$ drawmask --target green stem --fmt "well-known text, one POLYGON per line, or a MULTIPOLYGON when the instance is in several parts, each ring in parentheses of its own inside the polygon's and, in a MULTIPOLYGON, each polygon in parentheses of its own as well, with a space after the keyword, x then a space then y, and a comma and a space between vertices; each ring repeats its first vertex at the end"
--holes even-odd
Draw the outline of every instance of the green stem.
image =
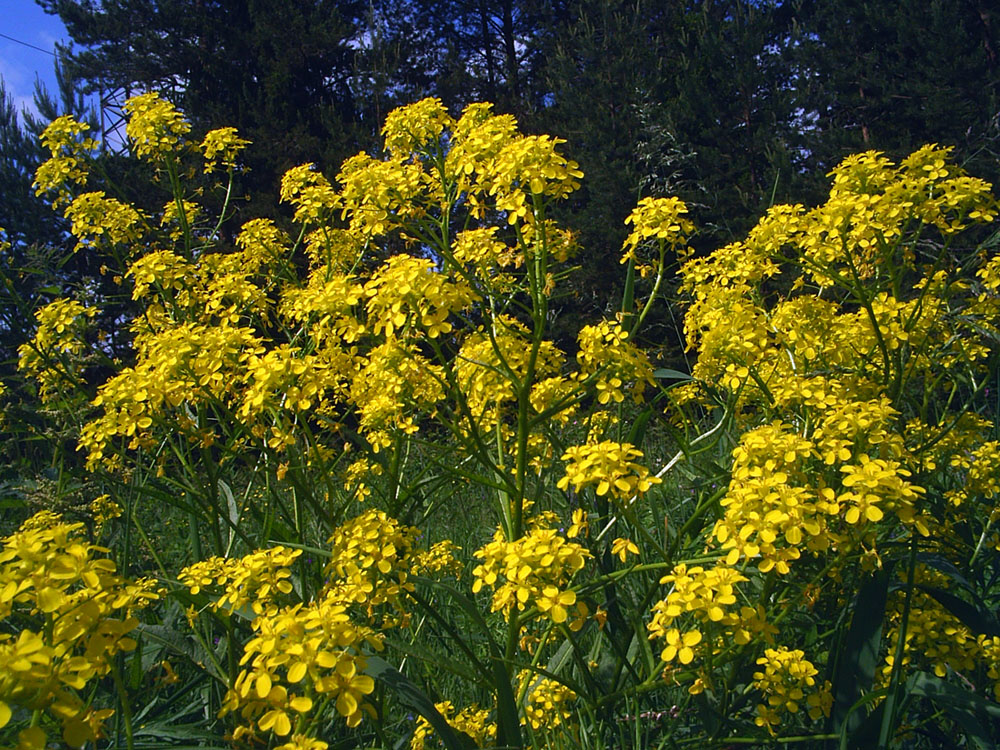
POLYGON ((889 735, 895 723, 895 718, 906 646, 906 635, 912 603, 915 571, 917 556, 917 538, 911 531, 909 561, 905 591, 904 607, 898 630, 897 641, 886 700, 883 712, 878 744, 878 748, 886 748, 889 740, 889 735))
POLYGON ((128 750, 134 750, 134 739, 131 708, 128 699, 127 693, 121 678, 117 657, 111 661, 111 673, 119 699, 119 703, 121 708, 121 714, 125 729, 127 745, 128 750))

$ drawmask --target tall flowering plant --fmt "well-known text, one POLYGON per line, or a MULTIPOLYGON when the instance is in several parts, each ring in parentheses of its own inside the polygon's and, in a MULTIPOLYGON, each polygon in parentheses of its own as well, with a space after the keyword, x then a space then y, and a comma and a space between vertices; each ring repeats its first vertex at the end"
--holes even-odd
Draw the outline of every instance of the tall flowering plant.
MULTIPOLYGON (((621 255, 628 289, 616 315, 581 326, 575 345, 562 347, 548 334, 575 249, 574 236, 549 216, 583 179, 558 138, 521 135, 513 118, 476 103, 454 117, 434 98, 390 113, 381 154, 352 156, 332 181, 309 164, 290 169, 279 187, 290 221, 255 219, 230 227, 243 141, 231 127, 194 139, 184 115, 153 93, 128 104, 130 144, 163 192, 163 208, 132 205, 100 188, 84 126, 61 117, 44 134, 52 155, 35 182, 71 220, 79 252, 98 253, 134 303, 127 329, 132 355, 98 384, 73 363, 101 344, 87 332, 101 301, 84 290, 39 308, 37 335, 21 349, 21 367, 49 405, 68 392, 88 394, 77 444, 108 492, 100 504, 105 533, 134 528, 163 580, 162 620, 133 626, 148 639, 142 662, 169 655, 201 692, 200 725, 237 746, 321 749, 339 743, 507 747, 718 744, 900 740, 927 698, 948 706, 939 725, 996 710, 977 685, 997 681, 1000 630, 990 614, 996 443, 982 397, 991 380, 1000 266, 972 238, 997 215, 988 186, 955 168, 946 149, 926 146, 897 165, 877 153, 854 156, 835 169, 829 201, 818 207, 775 206, 743 242, 693 258, 688 208, 676 198, 644 198, 628 219, 621 255), (690 375, 659 367, 638 334, 675 274, 688 301, 683 333, 695 359, 690 375), (141 510, 152 499, 166 500, 190 528, 180 560, 163 548, 141 510), (222 188, 215 210, 198 181, 205 173, 222 188), (167 634, 186 626, 190 649, 167 634)), ((124 689, 116 697, 122 716, 152 712, 124 689)), ((98 742, 105 723, 75 737, 98 742)))

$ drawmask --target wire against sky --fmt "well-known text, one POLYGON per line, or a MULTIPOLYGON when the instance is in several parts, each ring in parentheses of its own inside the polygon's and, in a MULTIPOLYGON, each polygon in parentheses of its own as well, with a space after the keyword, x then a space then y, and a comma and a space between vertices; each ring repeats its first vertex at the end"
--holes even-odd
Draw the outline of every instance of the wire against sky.
POLYGON ((47 54, 56 57, 55 53, 51 51, 17 39, 2 33, 0 33, 0 37, 47 54))

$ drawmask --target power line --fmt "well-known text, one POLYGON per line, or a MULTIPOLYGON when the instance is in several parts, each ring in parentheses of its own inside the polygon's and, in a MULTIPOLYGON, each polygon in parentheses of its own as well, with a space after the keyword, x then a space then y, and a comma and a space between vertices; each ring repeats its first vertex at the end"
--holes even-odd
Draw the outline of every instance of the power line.
POLYGON ((56 57, 55 53, 51 51, 17 39, 2 33, 0 33, 0 37, 33 49, 50 55, 56 57))

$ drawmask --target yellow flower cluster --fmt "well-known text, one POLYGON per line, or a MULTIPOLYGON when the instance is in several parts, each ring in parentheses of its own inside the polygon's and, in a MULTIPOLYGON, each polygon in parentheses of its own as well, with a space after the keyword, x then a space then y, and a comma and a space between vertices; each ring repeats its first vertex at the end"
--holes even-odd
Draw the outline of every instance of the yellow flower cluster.
POLYGON ((641 401, 646 385, 653 385, 653 370, 647 355, 628 340, 628 334, 618 322, 604 321, 598 324, 583 327, 578 334, 579 349, 577 359, 580 369, 578 376, 581 380, 591 377, 595 377, 599 403, 620 402, 624 400, 624 389, 630 387, 636 403, 641 401))
POLYGON ((238 610, 249 605, 257 615, 268 609, 275 607, 280 594, 290 594, 293 589, 291 581, 291 567, 302 551, 279 546, 264 550, 260 550, 238 559, 230 559, 215 557, 195 563, 183 569, 178 575, 178 579, 194 596, 206 589, 222 588, 222 594, 212 602, 212 610, 226 609, 238 610))
POLYGON ((71 379, 72 368, 71 361, 85 352, 84 334, 87 320, 93 318, 98 311, 92 307, 86 307, 78 301, 66 299, 57 299, 36 311, 37 329, 32 340, 18 347, 18 368, 39 382, 39 395, 45 403, 61 393, 61 386, 71 379))
POLYGON ((565 424, 575 412, 580 394, 579 385, 566 377, 556 376, 540 380, 533 385, 530 396, 530 402, 533 409, 540 414, 546 414, 554 421, 565 424))
POLYGON ((444 398, 443 377, 440 366, 434 365, 419 353, 415 346, 404 346, 394 341, 388 341, 372 350, 359 364, 350 386, 350 400, 358 410, 361 430, 376 453, 392 444, 392 434, 413 434, 419 429, 413 417, 418 410, 430 408, 444 398))
POLYGON ((354 343, 365 330, 353 314, 353 310, 365 296, 363 287, 354 277, 343 274, 332 274, 325 268, 321 267, 311 274, 307 286, 300 288, 285 288, 280 312, 286 319, 300 324, 312 322, 310 331, 317 344, 328 346, 337 342, 354 343))
POLYGON ((247 328, 187 324, 168 329, 161 333, 138 340, 140 358, 135 367, 124 369, 100 388, 93 406, 104 406, 104 413, 82 429, 80 447, 88 451, 88 465, 94 467, 107 458, 109 443, 116 438, 126 438, 132 447, 138 447, 163 409, 226 396, 239 388, 240 379, 232 375, 249 354, 258 352, 259 342, 247 328))
POLYGON ((816 452, 813 443, 801 437, 788 425, 778 422, 745 432, 733 454, 732 477, 728 491, 721 502, 726 514, 716 522, 713 532, 715 540, 729 551, 727 561, 731 566, 742 560, 760 558, 758 566, 764 573, 773 569, 785 575, 789 572, 789 562, 800 558, 800 544, 812 550, 825 550, 831 543, 828 527, 828 517, 840 511, 834 492, 828 487, 812 488, 807 461, 816 452))
POLYGON ((198 236, 196 225, 204 212, 202 207, 192 201, 182 199, 168 201, 163 208, 160 221, 160 225, 168 230, 168 235, 171 240, 178 242, 184 237, 185 232, 190 232, 192 237, 198 236))
MULTIPOLYGON (((0 638, 0 728, 11 722, 12 706, 50 715, 61 727, 64 741, 75 748, 100 737, 103 724, 114 711, 92 707, 84 698, 97 680, 109 674, 118 653, 135 649, 136 643, 129 635, 139 623, 133 614, 160 596, 152 580, 131 581, 117 575, 114 563, 105 557, 107 550, 88 543, 82 533, 84 525, 66 523, 56 514, 45 510, 25 522, 17 532, 3 539, 3 548, 0 552, 0 622, 5 623, 0 638), (16 629, 16 636, 7 631, 16 629)), ((35 738, 45 745, 43 728, 34 726, 35 738)))
MULTIPOLYGON (((653 606, 653 617, 647 628, 650 632, 650 640, 663 639, 665 643, 660 659, 668 665, 676 659, 682 665, 690 664, 695 658, 709 628, 718 632, 712 634, 740 644, 748 643, 752 635, 762 633, 768 637, 772 629, 764 621, 759 610, 745 606, 736 611, 736 584, 749 580, 733 568, 720 565, 707 569, 700 566, 689 567, 681 563, 660 580, 660 584, 672 584, 668 596, 653 606), (682 617, 690 624, 686 630, 678 626, 682 617)), ((705 641, 703 648, 715 648, 714 642, 705 641)))
POLYGON ((526 691, 524 709, 525 717, 533 730, 551 731, 561 727, 568 729, 573 712, 566 704, 577 699, 577 694, 567 686, 553 679, 540 677, 525 669, 518 676, 521 693, 526 691))
POLYGON ((255 354, 247 359, 247 385, 239 411, 240 416, 246 419, 268 407, 282 407, 292 412, 323 411, 326 404, 327 391, 341 387, 346 373, 341 373, 315 355, 302 355, 300 351, 284 344, 268 352, 262 357, 255 354))
POLYGON ((396 155, 408 156, 413 152, 425 149, 436 141, 446 128, 452 128, 454 123, 440 99, 435 97, 424 99, 411 105, 395 109, 387 115, 382 132, 386 149, 396 155))
POLYGON ((792 396, 791 387, 782 392, 788 404, 808 402, 816 426, 807 439, 791 424, 778 421, 746 431, 733 453, 732 476, 727 493, 720 502, 726 513, 714 525, 713 538, 728 552, 729 565, 741 560, 759 558, 759 570, 788 574, 791 562, 800 558, 803 549, 816 553, 830 549, 845 549, 868 534, 870 525, 883 521, 886 511, 892 511, 897 519, 926 536, 932 522, 920 501, 927 491, 910 480, 912 473, 898 458, 908 457, 900 434, 891 432, 897 413, 885 398, 854 402, 832 394, 842 391, 818 378, 792 396))
POLYGON ((89 173, 89 162, 85 157, 98 146, 98 141, 82 135, 91 128, 88 124, 79 122, 69 115, 64 115, 52 121, 44 130, 40 136, 41 145, 50 152, 50 158, 41 164, 36 171, 33 185, 36 189, 36 195, 54 191, 53 206, 56 207, 69 201, 71 196, 68 184, 84 185, 89 173))
MULTIPOLYGON (((531 342, 526 329, 514 319, 498 318, 490 331, 480 329, 466 336, 459 352, 455 366, 456 377, 469 410, 480 429, 488 429, 496 425, 505 415, 505 409, 517 401, 515 386, 527 376, 531 358, 531 342)), ((541 341, 534 363, 535 381, 556 376, 564 361, 564 353, 551 341, 541 341)), ((543 397, 543 391, 537 391, 535 401, 543 397)))
POLYGON ((477 593, 485 586, 495 589, 492 601, 492 611, 502 611, 509 617, 514 610, 523 611, 532 607, 556 624, 567 622, 572 630, 580 630, 588 614, 587 605, 577 599, 576 592, 569 587, 572 577, 583 568, 591 555, 586 548, 559 535, 556 530, 537 525, 521 538, 514 541, 507 541, 502 530, 497 530, 492 541, 474 553, 482 562, 473 569, 473 592, 477 593))
POLYGON ((408 617, 403 596, 413 587, 408 578, 412 572, 431 573, 454 568, 453 545, 445 541, 425 551, 416 547, 417 529, 405 526, 380 511, 370 510, 338 527, 330 539, 330 561, 324 569, 325 585, 313 600, 297 602, 288 569, 301 552, 278 547, 232 561, 214 559, 188 567, 182 574, 182 580, 195 593, 205 586, 223 585, 225 593, 213 606, 239 607, 249 602, 259 615, 252 620, 253 636, 246 644, 240 663, 242 668, 226 698, 221 714, 238 713, 244 722, 233 734, 234 741, 256 738, 259 731, 292 738, 283 747, 322 748, 325 744, 314 736, 317 714, 331 703, 350 728, 358 725, 365 714, 376 715, 367 698, 374 690, 374 679, 365 673, 367 649, 382 650, 384 637, 374 628, 405 627, 408 617))
POLYGON ((367 662, 361 651, 365 645, 381 650, 381 641, 371 629, 353 624, 345 605, 333 597, 322 597, 314 602, 277 609, 253 620, 254 637, 246 644, 241 662, 244 667, 227 695, 221 715, 237 711, 246 723, 234 732, 234 740, 255 736, 255 728, 284 738, 293 731, 304 734, 308 714, 318 705, 333 700, 337 711, 349 726, 358 726, 365 712, 374 716, 374 709, 363 699, 374 691, 374 680, 363 672, 367 662))
POLYGON ((98 530, 111 520, 122 516, 123 512, 122 507, 107 494, 102 494, 93 500, 89 506, 89 510, 98 530))
POLYGON ((585 487, 593 486, 598 497, 608 495, 616 499, 628 502, 646 493, 655 484, 659 484, 662 480, 650 474, 648 469, 635 461, 643 458, 643 453, 629 443, 619 443, 611 441, 570 447, 561 458, 567 463, 565 474, 556 485, 564 491, 572 484, 574 491, 578 492, 585 487))
MULTIPOLYGON (((677 255, 679 260, 683 260, 691 252, 686 246, 687 240, 694 230, 694 225, 686 216, 688 209, 685 203, 676 197, 658 198, 648 197, 640 200, 637 206, 626 219, 624 223, 633 225, 633 229, 623 244, 622 263, 632 260, 636 262, 638 271, 643 272, 645 268, 636 254, 639 245, 647 240, 654 239, 667 246, 677 255)), ((661 255, 658 263, 664 262, 661 255)))
POLYGON ((960 487, 948 491, 946 495, 952 504, 957 507, 962 505, 974 498, 993 500, 1000 496, 1000 441, 989 441, 974 449, 969 455, 956 455, 951 459, 951 466, 965 470, 965 477, 960 487))
MULTIPOLYGON (((911 484, 906 478, 912 474, 897 462, 880 459, 870 459, 866 454, 862 454, 858 465, 845 464, 840 470, 845 473, 841 484, 850 490, 838 496, 838 503, 848 504, 845 519, 849 524, 855 524, 864 519, 873 522, 879 522, 884 516, 880 503, 890 508, 904 508, 903 514, 911 519, 913 515, 913 503, 926 489, 911 484)), ((927 530, 922 521, 918 521, 918 526, 926 537, 927 530)))
POLYGON ((965 177, 956 166, 934 166, 947 162, 947 150, 925 147, 896 167, 874 152, 848 159, 834 171, 834 186, 826 203, 810 211, 801 206, 773 207, 746 239, 683 266, 684 287, 695 296, 684 322, 689 346, 700 353, 694 375, 736 391, 745 387, 744 397, 767 402, 767 393, 757 393, 758 379, 768 387, 822 372, 858 373, 862 378, 846 379, 851 391, 868 389, 868 399, 900 375, 897 350, 905 346, 914 380, 942 363, 969 365, 982 357, 981 346, 967 347, 968 336, 954 337, 956 321, 951 312, 956 301, 968 296, 962 285, 938 272, 925 279, 916 278, 914 299, 904 299, 888 271, 921 273, 915 253, 923 230, 949 235, 974 223, 991 222, 997 211, 987 183, 965 177), (806 271, 792 284, 792 292, 769 307, 760 293, 761 283, 778 274, 787 257, 796 257, 806 271), (798 293, 811 284, 840 290, 824 300, 798 293), (858 294, 871 295, 859 306, 858 294), (748 383, 750 372, 758 376, 748 383))
POLYGON ((363 501, 371 495, 371 489, 368 483, 369 478, 382 475, 382 466, 365 458, 361 458, 351 463, 343 473, 343 486, 349 495, 363 501))
POLYGON ((435 543, 427 550, 417 550, 410 554, 411 564, 410 574, 415 575, 422 575, 447 573, 459 578, 466 567, 458 559, 455 554, 463 548, 448 539, 435 543))
POLYGON ((431 183, 420 162, 411 162, 398 155, 384 161, 374 158, 363 152, 345 161, 337 178, 343 187, 338 199, 342 209, 342 217, 347 219, 350 230, 359 236, 370 239, 384 235, 412 220, 422 218, 427 210, 425 203, 436 199, 426 194, 431 183))
MULTIPOLYGON (((911 594, 903 651, 902 667, 932 670, 938 677, 945 677, 949 671, 973 676, 977 665, 984 663, 994 670, 998 662, 991 661, 990 640, 984 636, 977 637, 970 629, 921 586, 947 590, 950 582, 949 577, 922 564, 917 564, 914 576, 915 587, 911 594)), ((881 674, 883 681, 887 681, 893 667, 900 637, 899 628, 906 605, 904 591, 898 590, 892 593, 888 606, 890 626, 886 635, 888 650, 881 674)))
POLYGON ((513 140, 502 148, 490 165, 488 170, 489 194, 496 198, 496 210, 507 213, 508 223, 515 224, 520 220, 530 224, 535 221, 534 200, 548 198, 562 199, 578 188, 583 175, 576 162, 569 160, 557 153, 556 148, 564 140, 543 135, 539 136, 526 136, 513 140))
POLYGON ((374 334, 384 334, 388 340, 397 335, 413 334, 414 328, 424 331, 432 339, 452 331, 452 325, 448 320, 449 316, 468 307, 477 297, 464 281, 450 279, 445 275, 433 270, 431 260, 396 254, 375 272, 365 286, 369 324, 374 334))
MULTIPOLYGON (((454 729, 471 737, 476 747, 486 747, 488 742, 495 738, 497 730, 495 722, 488 721, 490 714, 488 710, 479 708, 476 704, 471 705, 456 712, 450 700, 434 704, 436 709, 454 729)), ((428 737, 433 736, 433 729, 431 725, 424 717, 419 717, 410 742, 410 750, 424 750, 428 737)))
POLYGON ((189 288, 196 271, 193 265, 171 250, 160 250, 150 252, 137 260, 130 266, 125 276, 133 279, 133 300, 139 300, 147 296, 154 289, 163 297, 168 299, 175 298, 189 288))
MULTIPOLYGON (((567 420, 582 382, 596 382, 602 403, 621 401, 629 389, 637 398, 652 380, 650 364, 616 324, 607 323, 583 336, 580 378, 563 376, 564 355, 549 341, 533 344, 529 328, 498 311, 478 331, 467 320, 505 296, 514 299, 528 289, 526 257, 538 262, 542 294, 551 294, 557 276, 548 261, 566 261, 574 247, 573 237, 548 220, 535 222, 536 204, 564 197, 578 185, 578 167, 559 153, 557 138, 520 136, 512 116, 494 116, 489 105, 470 105, 455 122, 437 100, 429 99, 393 112, 385 125, 386 159, 360 154, 343 163, 336 187, 311 165, 296 166, 282 177, 280 197, 294 208, 303 233, 295 245, 269 220, 248 221, 236 238, 236 252, 203 221, 201 206, 182 194, 151 217, 96 190, 80 195, 67 209, 80 245, 130 260, 123 277, 133 282, 132 296, 143 308, 132 322, 136 361, 102 386, 93 405, 104 411, 84 429, 81 444, 91 468, 149 444, 159 428, 169 426, 204 444, 212 439, 188 417, 203 407, 236 413, 247 429, 243 445, 255 440, 272 451, 284 451, 307 437, 301 426, 327 420, 338 423, 353 411, 374 453, 415 432, 426 415, 435 416, 449 384, 462 387, 456 412, 466 421, 463 432, 496 429, 497 439, 507 443, 512 407, 529 393, 531 406, 540 414, 556 408, 559 420, 567 420), (485 207, 507 213, 516 226, 511 231, 473 221, 462 231, 440 237, 442 265, 415 254, 392 255, 376 266, 364 253, 373 251, 372 238, 397 231, 399 240, 433 246, 438 217, 459 205, 481 220, 485 207), (306 251, 310 272, 304 287, 295 281, 296 263, 288 262, 296 247, 306 251)), ((153 92, 129 100, 129 136, 137 156, 173 170, 198 151, 185 146, 191 128, 180 112, 153 92)), ((246 142, 230 127, 209 132, 198 146, 205 170, 234 167, 246 142)), ((54 123, 46 141, 52 152, 82 160, 82 125, 67 120, 54 123)), ((529 436, 530 465, 540 470, 555 452, 540 428, 529 436)))
POLYGON ((155 162, 163 160, 170 154, 174 153, 191 128, 190 124, 171 103, 163 99, 155 92, 148 92, 126 100, 124 108, 128 118, 126 131, 134 153, 140 158, 155 162))
MULTIPOLYGON (((409 618, 403 599, 405 593, 414 587, 408 580, 413 566, 429 559, 415 557, 418 529, 403 525, 380 510, 371 509, 344 524, 336 530, 330 540, 332 558, 324 570, 330 581, 328 585, 329 596, 348 604, 364 604, 369 621, 375 622, 376 608, 387 604, 396 611, 383 616, 382 625, 405 625, 409 618)), ((448 567, 448 550, 438 549, 442 556, 442 567, 448 567)))
POLYGON ((233 169, 236 165, 236 159, 240 152, 250 145, 250 141, 240 138, 235 127, 223 127, 211 131, 206 134, 201 144, 201 148, 205 161, 204 172, 213 172, 219 164, 226 169, 233 169))
POLYGON ((72 222, 70 232, 79 239, 74 251, 106 245, 127 245, 137 242, 143 235, 146 229, 143 216, 138 210, 115 199, 106 197, 103 190, 81 194, 66 207, 65 216, 72 222))
POLYGON ((763 669, 753 675, 754 687, 763 693, 766 703, 758 704, 755 722, 758 726, 764 727, 774 736, 775 728, 780 725, 784 714, 795 714, 804 706, 810 719, 816 720, 823 716, 829 716, 833 702, 830 681, 818 686, 815 678, 819 671, 805 657, 804 652, 782 646, 776 649, 766 649, 763 656, 757 659, 757 664, 763 669))
POLYGON ((456 234, 451 250, 453 258, 460 264, 472 266, 485 275, 497 268, 503 268, 516 264, 519 258, 517 253, 496 237, 499 227, 490 227, 465 230, 456 234))
POLYGON ((294 167, 283 175, 280 187, 280 197, 283 202, 291 203, 296 209, 295 220, 303 224, 314 224, 323 222, 331 216, 333 211, 339 204, 338 196, 326 178, 316 170, 315 165, 310 163, 294 167))
POLYGON ((281 230, 269 219, 251 219, 243 224, 235 240, 235 244, 241 251, 241 261, 255 271, 268 262, 284 258, 291 244, 286 233, 281 230))

